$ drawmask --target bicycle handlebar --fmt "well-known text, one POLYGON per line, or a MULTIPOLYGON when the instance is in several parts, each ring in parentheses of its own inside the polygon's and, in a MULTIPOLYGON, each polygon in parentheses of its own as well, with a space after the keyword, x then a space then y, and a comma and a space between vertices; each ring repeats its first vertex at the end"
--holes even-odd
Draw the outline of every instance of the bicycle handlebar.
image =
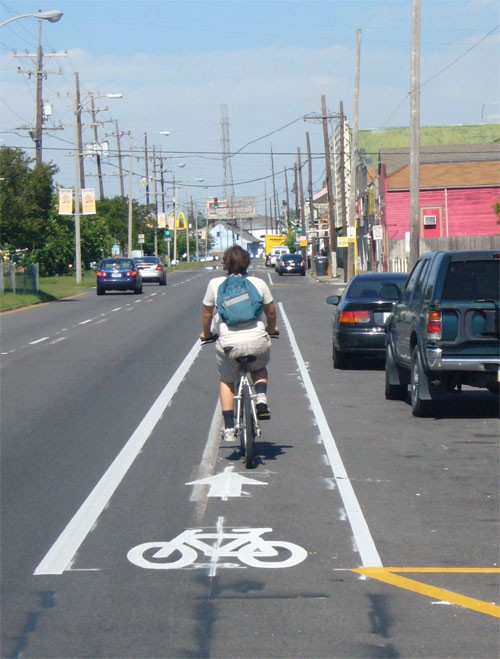
MULTIPOLYGON (((219 337, 219 336, 216 332, 209 337, 205 339, 200 339, 202 345, 204 345, 212 343, 216 341, 219 337)), ((278 329, 277 331, 273 333, 269 333, 270 338, 275 339, 279 339, 280 333, 278 329)))

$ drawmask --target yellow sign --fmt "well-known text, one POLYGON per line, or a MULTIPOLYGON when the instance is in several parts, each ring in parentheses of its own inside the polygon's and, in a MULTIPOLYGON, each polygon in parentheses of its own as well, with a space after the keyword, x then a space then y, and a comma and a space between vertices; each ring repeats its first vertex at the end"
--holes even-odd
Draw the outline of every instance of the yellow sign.
POLYGON ((308 242, 306 237, 301 237, 299 243, 300 247, 307 247, 308 242))
POLYGON ((337 247, 343 248, 347 248, 349 239, 345 236, 338 236, 337 239, 337 247))
MULTIPOLYGON (((180 212, 176 214, 176 220, 175 222, 177 230, 184 230, 186 227, 186 218, 184 212, 180 212)), ((171 211, 168 216, 168 230, 174 230, 174 215, 171 211)))

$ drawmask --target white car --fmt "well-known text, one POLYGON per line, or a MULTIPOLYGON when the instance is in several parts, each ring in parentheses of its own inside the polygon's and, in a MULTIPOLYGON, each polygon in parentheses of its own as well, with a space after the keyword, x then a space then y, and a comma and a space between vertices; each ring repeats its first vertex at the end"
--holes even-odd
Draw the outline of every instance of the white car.
POLYGON ((286 247, 281 246, 279 247, 273 247, 268 257, 267 266, 271 267, 275 266, 277 261, 284 255, 290 253, 290 250, 286 247))
POLYGON ((134 260, 141 275, 143 283, 155 282, 164 287, 167 283, 167 275, 164 266, 161 261, 157 256, 144 256, 140 257, 136 257, 134 260))

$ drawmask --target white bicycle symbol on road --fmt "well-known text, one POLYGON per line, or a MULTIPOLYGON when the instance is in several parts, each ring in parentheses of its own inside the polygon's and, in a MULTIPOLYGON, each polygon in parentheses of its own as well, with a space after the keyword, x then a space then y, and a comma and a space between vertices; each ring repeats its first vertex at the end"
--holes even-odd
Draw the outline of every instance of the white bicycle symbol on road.
POLYGON ((131 549, 127 555, 129 561, 141 568, 163 570, 184 568, 195 563, 199 553, 209 558, 210 562, 194 565, 195 568, 209 567, 214 575, 217 568, 242 568, 241 563, 251 567, 264 568, 283 568, 295 566, 305 560, 308 551, 294 543, 263 539, 262 534, 272 532, 272 528, 234 528, 227 532, 218 527, 215 532, 205 532, 201 529, 192 529, 184 531, 171 541, 143 543, 131 549), (219 562, 223 558, 237 560, 242 563, 232 562, 219 562))

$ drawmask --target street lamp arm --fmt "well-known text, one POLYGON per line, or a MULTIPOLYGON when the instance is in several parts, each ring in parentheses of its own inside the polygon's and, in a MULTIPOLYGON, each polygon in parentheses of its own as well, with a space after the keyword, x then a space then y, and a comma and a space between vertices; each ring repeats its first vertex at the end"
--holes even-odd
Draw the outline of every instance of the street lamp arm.
POLYGON ((0 24, 0 28, 16 20, 28 17, 32 17, 48 21, 52 23, 59 21, 63 15, 63 12, 59 10, 50 10, 46 11, 41 11, 32 13, 28 13, 21 15, 13 17, 7 20, 0 24))

